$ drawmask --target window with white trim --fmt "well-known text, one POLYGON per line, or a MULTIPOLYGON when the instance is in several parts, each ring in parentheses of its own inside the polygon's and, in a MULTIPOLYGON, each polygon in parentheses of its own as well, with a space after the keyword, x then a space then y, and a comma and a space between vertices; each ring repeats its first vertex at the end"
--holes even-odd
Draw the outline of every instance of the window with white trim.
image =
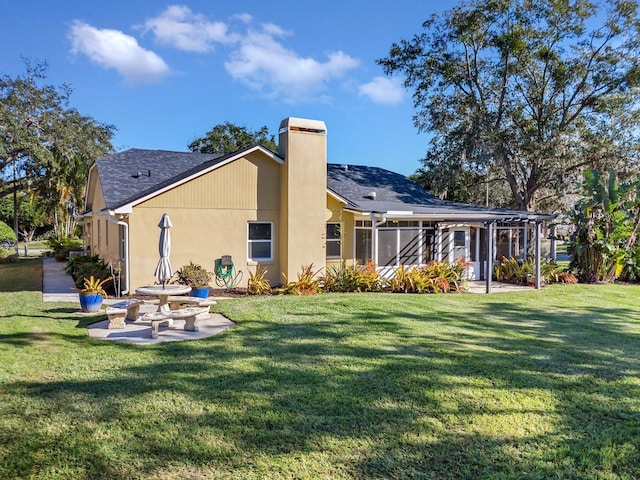
POLYGON ((336 222, 328 222, 326 225, 326 258, 340 258, 341 254, 341 224, 336 222))
POLYGON ((248 222, 248 259, 255 261, 268 261, 273 259, 273 225, 269 222, 248 222))

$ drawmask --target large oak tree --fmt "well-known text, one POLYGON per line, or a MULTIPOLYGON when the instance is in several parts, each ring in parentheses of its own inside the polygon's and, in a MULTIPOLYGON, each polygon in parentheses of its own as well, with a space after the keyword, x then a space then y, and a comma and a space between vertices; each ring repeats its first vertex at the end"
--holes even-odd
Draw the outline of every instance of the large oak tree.
POLYGON ((638 121, 640 70, 640 26, 637 2, 624 0, 596 4, 588 0, 491 0, 464 4, 426 20, 423 32, 393 45, 388 56, 378 61, 387 74, 402 74, 405 79, 405 87, 412 90, 415 109, 414 123, 419 130, 434 135, 417 177, 437 188, 465 192, 468 185, 483 179, 502 180, 511 193, 511 205, 523 209, 557 207, 556 199, 569 190, 585 168, 626 170, 638 168, 638 121))
POLYGON ((255 144, 260 144, 272 150, 277 152, 277 146, 275 142, 274 136, 269 134, 268 128, 264 126, 259 130, 253 131, 244 126, 239 126, 227 121, 227 122, 214 126, 204 137, 198 138, 191 142, 188 147, 192 152, 223 155, 234 152, 242 148, 255 144))
POLYGON ((84 188, 89 167, 96 159, 113 151, 111 143, 114 127, 99 122, 89 116, 83 115, 69 105, 70 88, 65 85, 57 87, 43 83, 46 78, 47 65, 43 63, 34 64, 26 61, 26 74, 13 77, 5 75, 0 78, 0 198, 18 191, 34 191, 48 207, 52 223, 60 236, 70 235, 75 226, 75 214, 84 201, 84 188))

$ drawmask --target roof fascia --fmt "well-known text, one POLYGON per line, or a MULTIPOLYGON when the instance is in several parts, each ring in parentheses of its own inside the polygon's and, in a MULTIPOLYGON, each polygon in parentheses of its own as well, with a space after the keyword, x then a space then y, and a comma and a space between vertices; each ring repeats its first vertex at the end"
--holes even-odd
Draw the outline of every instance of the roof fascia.
POLYGON ((348 205, 349 203, 345 198, 339 195, 331 189, 327 188, 327 194, 331 197, 344 204, 344 205, 348 205))
POLYGON ((120 214, 130 214, 135 206, 159 195, 167 191, 184 184, 194 179, 210 172, 256 151, 261 151, 270 158, 281 165, 284 164, 284 160, 270 150, 263 146, 258 144, 245 150, 241 150, 230 156, 226 159, 180 180, 166 186, 149 194, 121 206, 115 208, 113 212, 120 214))
MULTIPOLYGON (((89 169, 87 176, 87 187, 89 186, 88 184, 94 169, 97 168, 97 163, 95 160, 89 169)), ((86 208, 88 201, 89 192, 89 188, 85 188, 84 199, 84 206, 86 212, 86 208)))
POLYGON ((549 220, 555 219, 555 215, 550 214, 530 213, 526 212, 519 216, 516 212, 508 214, 495 214, 467 213, 435 214, 415 213, 407 211, 377 211, 350 209, 347 208, 346 211, 364 216, 368 216, 372 213, 379 214, 383 214, 390 218, 410 218, 434 221, 455 221, 478 222, 508 221, 521 222, 531 222, 549 220))

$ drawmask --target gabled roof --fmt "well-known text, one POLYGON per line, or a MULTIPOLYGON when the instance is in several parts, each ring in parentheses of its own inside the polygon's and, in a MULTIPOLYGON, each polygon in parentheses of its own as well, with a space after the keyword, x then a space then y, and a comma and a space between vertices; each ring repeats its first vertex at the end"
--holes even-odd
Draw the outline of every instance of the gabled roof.
POLYGON ((277 155, 261 145, 252 145, 227 155, 200 154, 196 153, 155 150, 131 149, 98 159, 92 168, 96 168, 100 179, 107 210, 113 210, 142 201, 161 192, 166 188, 175 186, 193 177, 232 161, 255 150, 261 150, 278 161, 282 161, 277 155))
MULTIPOLYGON (((554 218, 550 215, 514 210, 484 207, 445 201, 431 194, 405 176, 382 168, 356 165, 327 164, 327 188, 329 192, 344 202, 347 210, 367 215, 371 213, 400 216, 419 216, 423 218, 439 218, 469 220, 532 220, 554 218)), ((97 169, 103 191, 106 209, 124 212, 132 206, 198 176, 235 160, 254 151, 259 150, 282 164, 283 159, 262 145, 252 145, 227 155, 217 155, 155 150, 131 149, 98 159, 92 169, 97 169)))
POLYGON ((402 175, 382 168, 354 165, 328 164, 327 179, 327 186, 329 190, 344 200, 347 205, 347 209, 364 214, 387 214, 397 216, 412 216, 417 215, 424 218, 441 218, 467 220, 517 220, 521 221, 552 218, 550 215, 500 208, 491 208, 443 200, 431 194, 418 185, 402 175))

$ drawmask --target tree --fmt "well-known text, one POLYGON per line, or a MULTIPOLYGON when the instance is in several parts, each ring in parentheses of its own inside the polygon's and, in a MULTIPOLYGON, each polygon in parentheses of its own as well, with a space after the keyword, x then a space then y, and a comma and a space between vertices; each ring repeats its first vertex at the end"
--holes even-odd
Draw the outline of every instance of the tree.
POLYGON ((196 139, 187 146, 193 152, 223 155, 234 152, 242 148, 258 143, 273 151, 277 151, 277 146, 275 142, 274 136, 269 134, 268 128, 264 125, 260 130, 254 131, 249 130, 244 126, 238 126, 226 121, 225 123, 214 126, 212 130, 206 133, 204 137, 196 139))
POLYGON ((113 151, 111 140, 115 127, 97 121, 91 117, 82 115, 75 109, 69 107, 70 88, 66 85, 55 87, 51 85, 40 85, 46 77, 47 65, 43 63, 33 64, 26 60, 26 74, 13 78, 6 75, 0 78, 0 198, 15 192, 32 190, 48 201, 49 210, 59 235, 69 235, 75 227, 75 217, 71 214, 78 211, 84 197, 84 187, 89 167, 96 159, 113 151))
POLYGON ((565 193, 570 185, 578 182, 580 173, 587 167, 605 171, 612 166, 622 173, 623 166, 638 168, 638 120, 640 69, 640 25, 636 1, 610 0, 602 6, 587 0, 490 0, 456 7, 440 16, 436 14, 423 24, 424 31, 412 39, 393 44, 388 57, 377 60, 386 73, 405 75, 405 88, 412 89, 415 109, 414 124, 419 130, 432 132, 434 136, 424 161, 423 174, 430 175, 435 165, 460 167, 476 178, 489 170, 498 173, 510 190, 513 205, 521 209, 535 209, 565 193))
MULTIPOLYGON (((17 214, 19 229, 19 234, 23 241, 27 242, 31 242, 37 230, 45 226, 51 220, 46 210, 46 206, 42 202, 40 197, 23 193, 20 193, 17 198, 17 214)), ((13 225, 14 206, 12 198, 7 196, 0 199, 0 221, 13 225)))
POLYGON ((636 179, 619 184, 616 173, 611 169, 607 180, 595 170, 589 170, 584 173, 582 185, 582 197, 576 204, 572 212, 572 220, 576 228, 569 247, 572 259, 571 267, 575 269, 580 279, 585 282, 612 281, 620 275, 625 265, 637 262, 634 251, 640 227, 640 181, 636 179))

